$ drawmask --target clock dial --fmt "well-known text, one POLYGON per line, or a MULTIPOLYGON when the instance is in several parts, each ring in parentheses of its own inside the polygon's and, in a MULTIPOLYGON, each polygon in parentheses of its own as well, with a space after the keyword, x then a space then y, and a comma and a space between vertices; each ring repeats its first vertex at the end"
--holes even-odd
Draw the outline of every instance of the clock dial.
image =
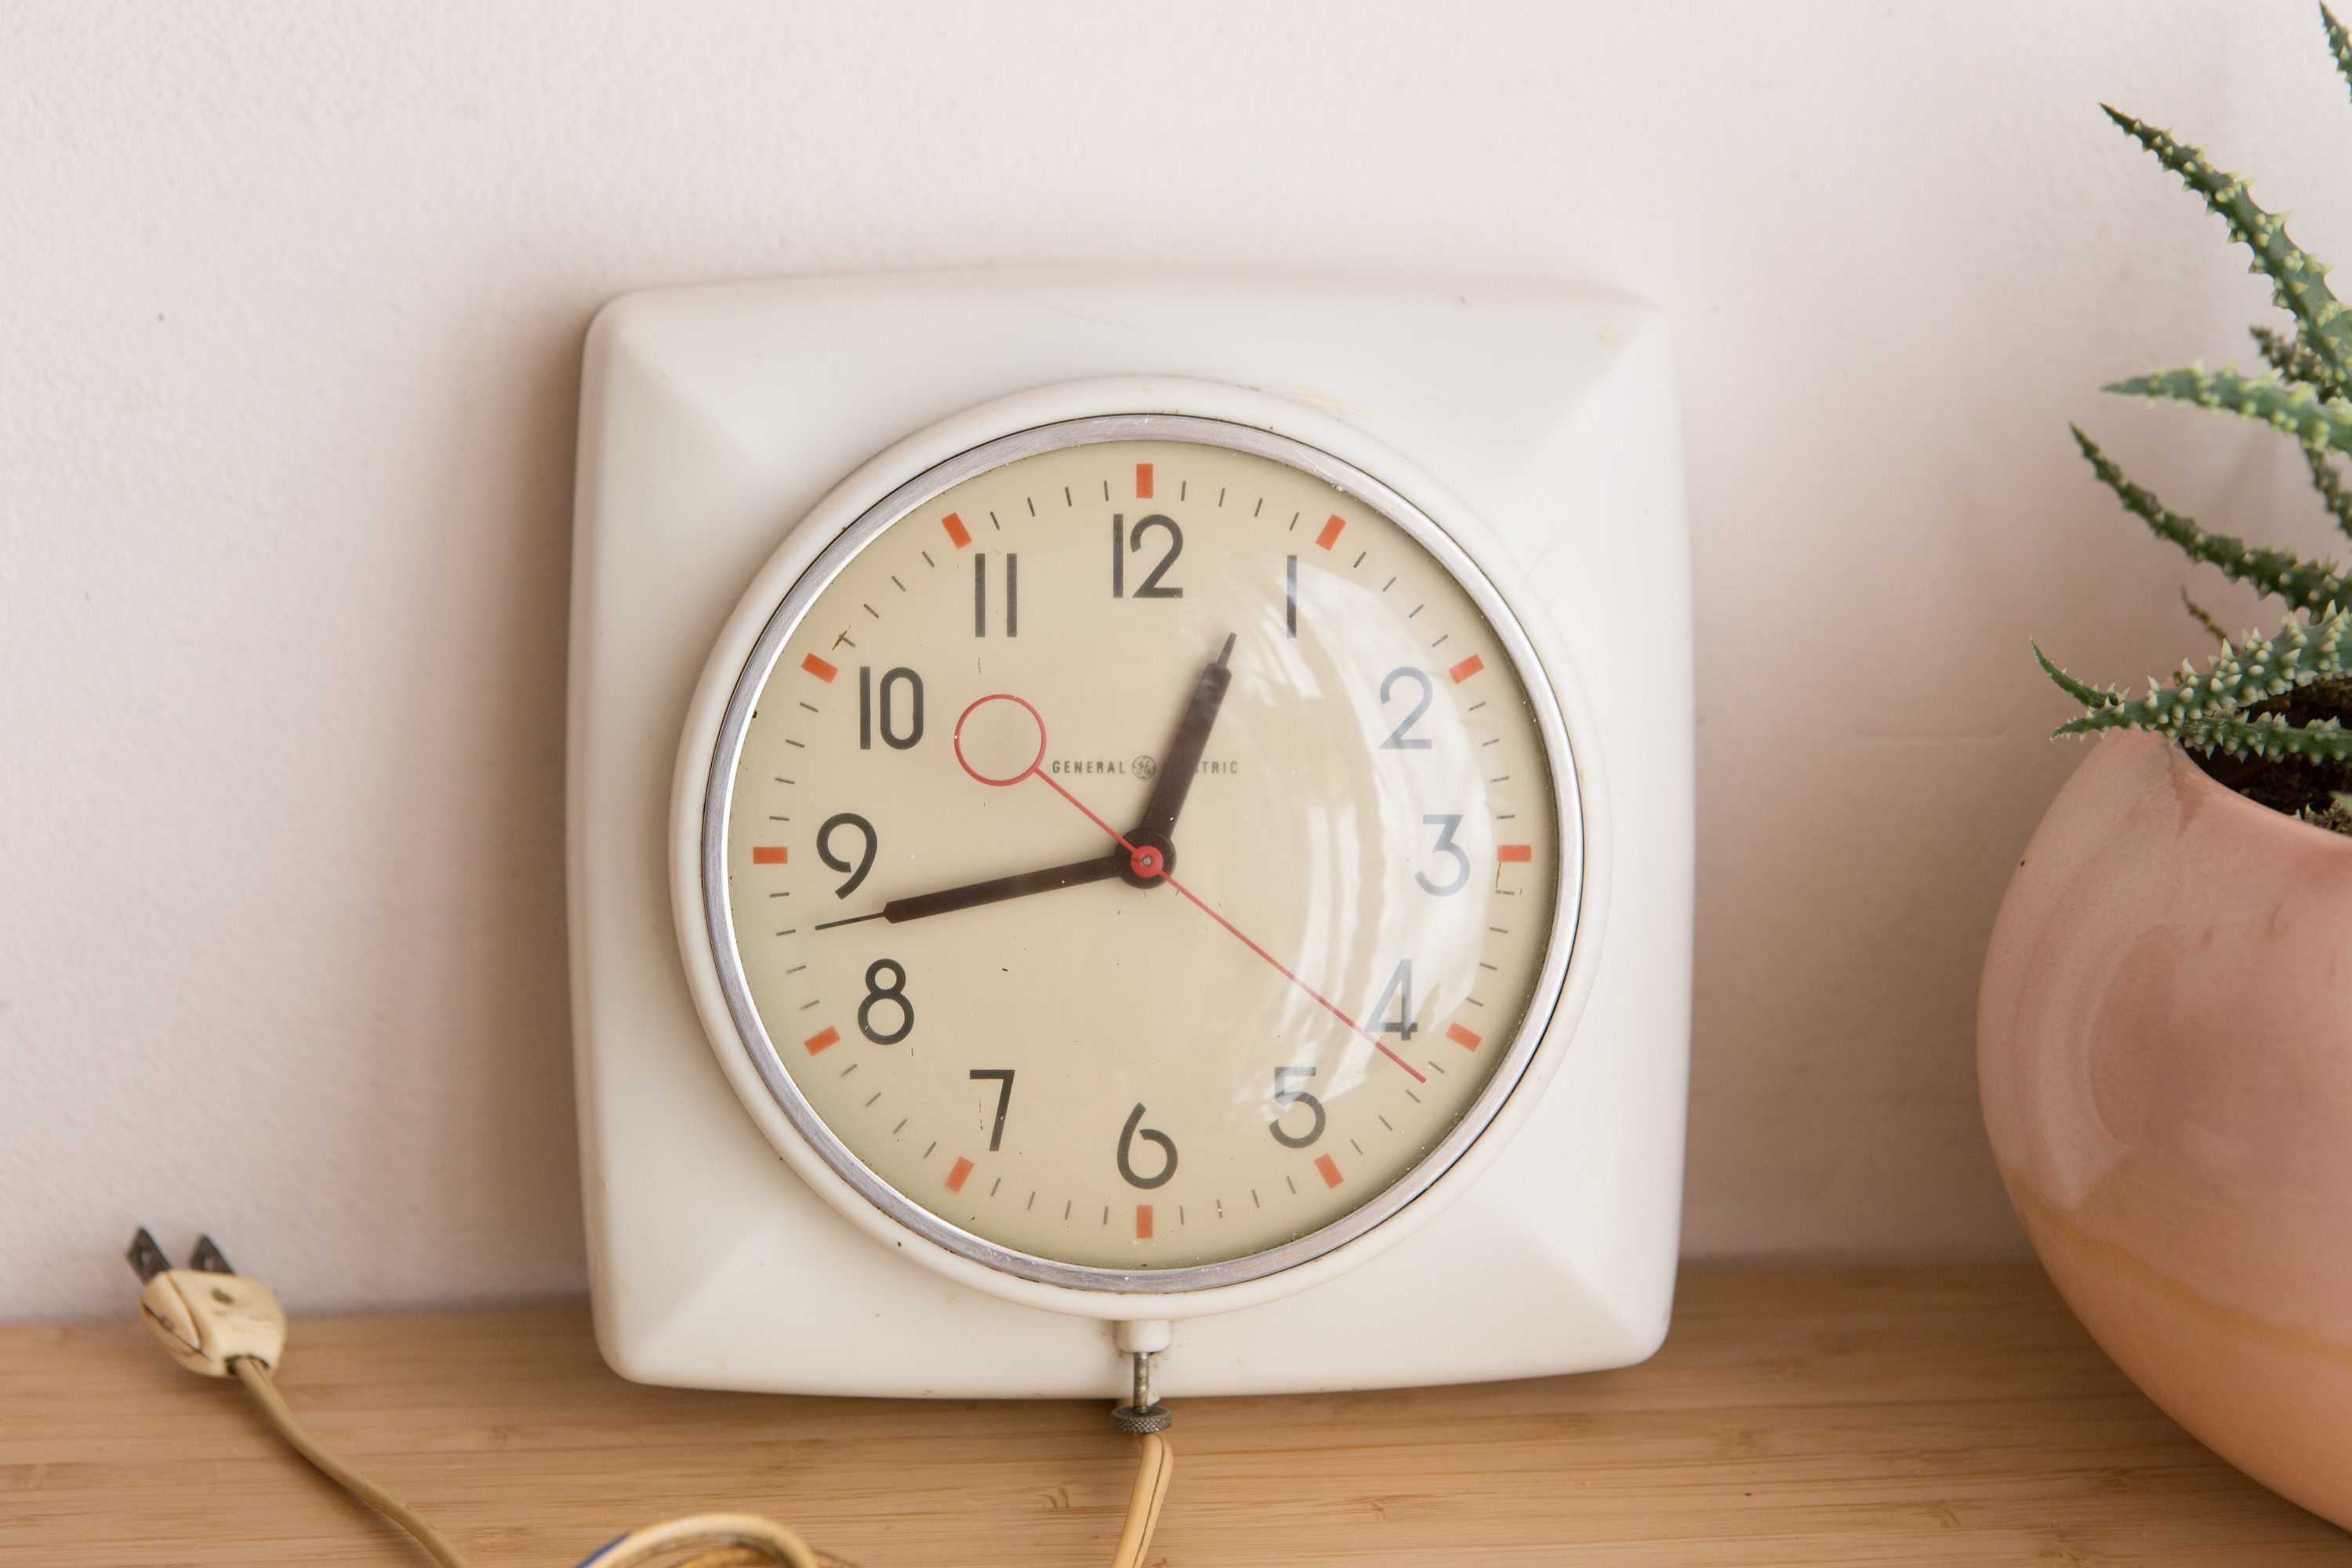
POLYGON ((1425 1187, 1501 1100, 1551 1009, 1574 914, 1574 811, 1563 811, 1554 771, 1566 740, 1522 677, 1523 638, 1465 559, 1370 483, 1342 489, 1263 434, 1171 418, 1095 422, 854 529, 785 600, 745 676, 720 744, 704 855, 724 884, 706 889, 723 973, 778 1099, 836 1168, 946 1244, 976 1256, 1131 1275, 1297 1260, 1425 1187), (1214 439, 1085 438, 1147 426, 1214 439))

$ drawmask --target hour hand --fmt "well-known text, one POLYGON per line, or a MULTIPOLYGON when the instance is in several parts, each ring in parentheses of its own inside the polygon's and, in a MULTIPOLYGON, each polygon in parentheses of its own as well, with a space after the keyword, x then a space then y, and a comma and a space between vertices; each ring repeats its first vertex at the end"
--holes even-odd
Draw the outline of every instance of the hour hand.
POLYGON ((815 931, 877 919, 897 923, 1109 879, 1116 876, 1128 858, 1121 853, 887 901, 880 912, 815 924, 815 931))
POLYGON ((1160 768, 1160 773, 1132 837, 1139 843, 1149 839, 1164 846, 1178 818, 1233 675, 1228 662, 1236 638, 1229 634, 1216 659, 1203 668, 1160 768))

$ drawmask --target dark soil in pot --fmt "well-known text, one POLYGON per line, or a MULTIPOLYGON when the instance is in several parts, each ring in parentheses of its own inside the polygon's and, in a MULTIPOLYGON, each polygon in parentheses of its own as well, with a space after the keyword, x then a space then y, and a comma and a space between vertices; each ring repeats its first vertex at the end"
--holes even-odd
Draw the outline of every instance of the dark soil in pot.
MULTIPOLYGON (((2337 831, 2352 835, 2352 813, 2337 802, 2338 794, 2352 794, 2352 761, 2323 761, 2289 757, 2275 759, 2191 752, 2188 753, 2210 777, 2262 805, 2337 831)), ((2290 724, 2305 726, 2334 720, 2352 729, 2352 679, 2315 682, 2245 710, 2249 718, 2282 713, 2290 724)))

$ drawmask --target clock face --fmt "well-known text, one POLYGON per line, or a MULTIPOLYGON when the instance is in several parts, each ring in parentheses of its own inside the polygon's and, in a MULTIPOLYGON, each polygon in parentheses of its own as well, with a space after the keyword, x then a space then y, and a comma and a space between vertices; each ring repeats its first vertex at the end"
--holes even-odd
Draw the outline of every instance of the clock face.
POLYGON ((1286 439, 1210 420, 1138 415, 1055 425, 992 443, 911 481, 839 538, 781 602, 738 682, 714 756, 702 840, 705 910, 732 1017, 770 1091, 800 1132, 866 1198, 944 1247, 1026 1278, 1100 1289, 1193 1289, 1289 1268, 1368 1230, 1419 1194, 1477 1137, 1519 1078, 1556 1002, 1574 927, 1580 847, 1565 731, 1524 637, 1486 580, 1436 525, 1366 474, 1286 439))

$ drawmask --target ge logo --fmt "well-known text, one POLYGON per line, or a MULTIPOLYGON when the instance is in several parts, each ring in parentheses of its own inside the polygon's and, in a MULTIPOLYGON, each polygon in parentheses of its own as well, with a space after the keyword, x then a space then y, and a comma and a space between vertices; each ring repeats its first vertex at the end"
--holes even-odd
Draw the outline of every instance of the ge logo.
POLYGON ((1138 755, 1131 763, 1131 772, 1137 777, 1148 781, 1153 778, 1158 771, 1158 764, 1154 759, 1148 755, 1138 755))

